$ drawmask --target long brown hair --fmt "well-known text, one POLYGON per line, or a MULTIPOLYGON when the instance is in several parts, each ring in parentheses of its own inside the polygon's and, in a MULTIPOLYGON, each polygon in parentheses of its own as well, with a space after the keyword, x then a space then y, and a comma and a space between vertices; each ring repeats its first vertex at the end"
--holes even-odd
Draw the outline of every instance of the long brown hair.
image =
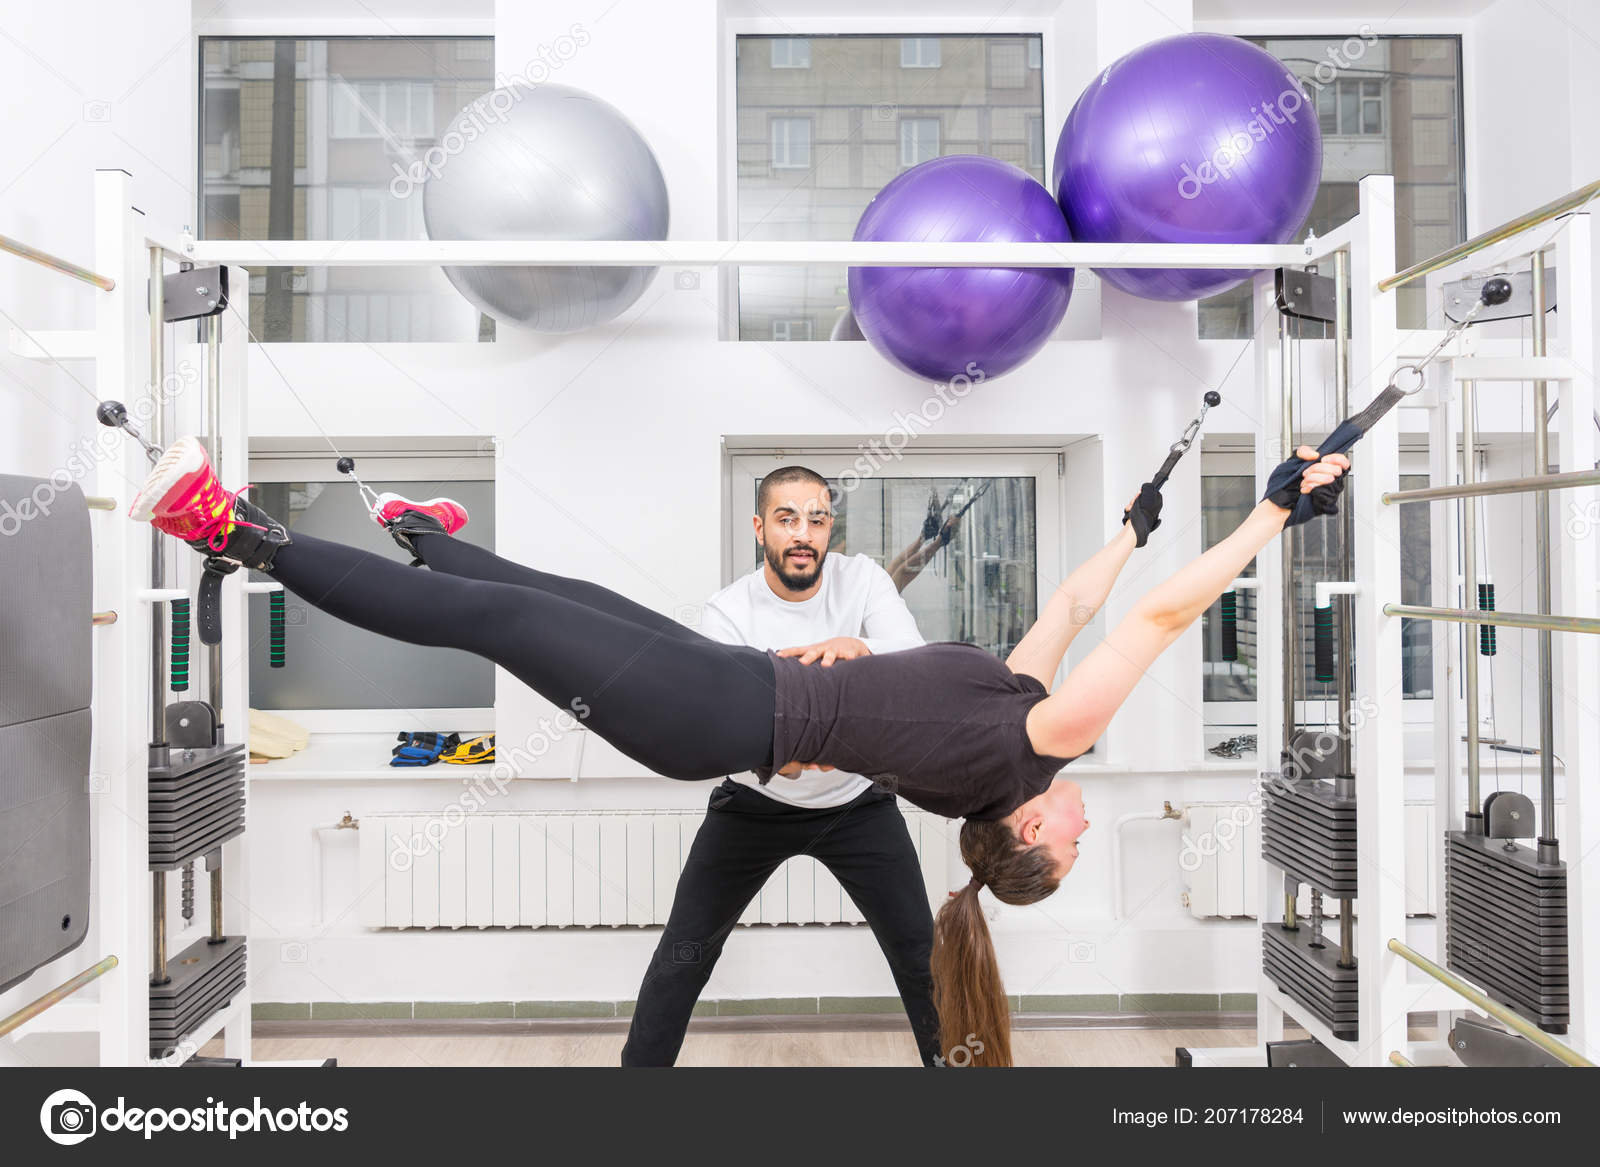
POLYGON ((987 886, 999 901, 1015 905, 1033 904, 1053 893, 1059 885, 1055 859, 1043 845, 1024 846, 1008 822, 966 820, 960 831, 960 856, 974 874, 967 886, 949 898, 935 917, 931 965, 935 1003, 940 1021, 942 1056, 946 1066, 1012 1066, 1009 1002, 1004 990, 990 932, 977 894, 981 886, 987 886))

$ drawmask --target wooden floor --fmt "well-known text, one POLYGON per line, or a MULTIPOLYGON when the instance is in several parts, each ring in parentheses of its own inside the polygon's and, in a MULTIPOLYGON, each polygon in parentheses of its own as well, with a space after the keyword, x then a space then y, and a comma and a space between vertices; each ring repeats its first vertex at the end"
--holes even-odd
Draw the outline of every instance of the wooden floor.
MULTIPOLYGON (((574 1033, 526 1035, 442 1034, 255 1036, 252 1058, 263 1061, 332 1057, 349 1067, 494 1066, 617 1066, 625 1036, 622 1032, 574 1033)), ((771 1031, 689 1034, 677 1063, 682 1066, 916 1066, 918 1061, 910 1032, 856 1031, 787 1032, 775 1026, 771 1031)), ((1246 1046, 1254 1043, 1254 1029, 1090 1029, 1017 1031, 1012 1042, 1018 1066, 1172 1066, 1175 1046, 1246 1046)))

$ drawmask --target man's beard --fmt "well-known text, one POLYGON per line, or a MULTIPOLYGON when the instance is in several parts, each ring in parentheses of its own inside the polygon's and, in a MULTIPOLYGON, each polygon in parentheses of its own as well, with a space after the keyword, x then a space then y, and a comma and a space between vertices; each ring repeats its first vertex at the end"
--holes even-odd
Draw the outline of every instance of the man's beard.
POLYGON ((825 549, 813 549, 814 558, 809 568, 797 569, 797 565, 782 552, 776 552, 770 548, 763 548, 767 564, 785 587, 792 591, 803 591, 814 585, 820 577, 823 562, 827 553, 825 549))

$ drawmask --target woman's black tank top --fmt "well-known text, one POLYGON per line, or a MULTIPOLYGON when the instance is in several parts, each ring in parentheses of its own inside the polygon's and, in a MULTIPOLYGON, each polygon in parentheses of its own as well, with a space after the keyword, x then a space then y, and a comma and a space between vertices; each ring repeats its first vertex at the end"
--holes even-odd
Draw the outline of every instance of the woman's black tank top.
POLYGON ((1044 790, 1069 759, 1039 755, 1028 740, 1025 723, 1029 710, 1049 693, 1035 677, 1015 673, 981 647, 956 643, 939 643, 905 651, 871 655, 824 668, 773 655, 776 691, 772 771, 757 771, 761 781, 784 782, 772 774, 790 761, 826 764, 863 775, 925 810, 950 818, 999 819, 1044 790))

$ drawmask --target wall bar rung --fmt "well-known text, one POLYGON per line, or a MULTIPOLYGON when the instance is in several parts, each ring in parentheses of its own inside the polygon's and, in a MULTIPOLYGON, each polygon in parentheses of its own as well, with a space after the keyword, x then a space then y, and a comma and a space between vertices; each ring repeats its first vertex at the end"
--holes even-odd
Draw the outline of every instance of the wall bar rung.
POLYGON ((118 958, 114 955, 108 957, 0 1021, 0 1036, 6 1035, 37 1016, 118 965, 118 958))
POLYGON ((1424 488, 1384 493, 1381 497, 1383 503, 1388 505, 1545 491, 1596 485, 1600 485, 1600 470, 1586 470, 1547 475, 1536 475, 1488 482, 1424 488))
POLYGON ((107 291, 112 291, 116 287, 115 280, 43 251, 36 249, 8 236, 0 235, 0 249, 107 291))
POLYGON ((1600 633, 1600 617, 1578 617, 1544 614, 1445 608, 1400 604, 1384 604, 1383 609, 1384 615, 1479 625, 1487 625, 1566 632, 1600 633))
POLYGON ((1448 970, 1436 964, 1399 940, 1391 938, 1387 945, 1389 950, 1441 983, 1482 1011, 1569 1066, 1592 1068, 1594 1064, 1511 1009, 1489 998, 1475 987, 1448 970))
POLYGON ((1600 180, 1596 180, 1566 195, 1554 200, 1379 281, 1377 287, 1379 291, 1388 291, 1453 263, 1523 231, 1583 206, 1600 193, 1600 180))
POLYGON ((115 511, 118 506, 117 500, 111 497, 90 495, 85 497, 85 504, 88 509, 92 510, 115 511))

